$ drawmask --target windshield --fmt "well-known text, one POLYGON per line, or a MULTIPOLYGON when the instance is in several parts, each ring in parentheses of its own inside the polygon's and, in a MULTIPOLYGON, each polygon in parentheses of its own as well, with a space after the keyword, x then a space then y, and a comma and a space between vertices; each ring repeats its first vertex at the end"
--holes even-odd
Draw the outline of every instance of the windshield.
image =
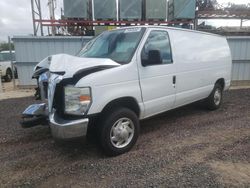
MULTIPOLYGON (((0 53, 0 61, 10 61, 11 59, 11 57, 10 53, 0 53)), ((13 56, 15 55, 13 54, 12 54, 13 56)), ((14 57, 13 58, 14 60, 14 57)))
POLYGON ((105 32, 95 39, 90 41, 80 52, 78 56, 82 57, 91 58, 109 58, 118 63, 122 64, 126 64, 130 62, 139 43, 145 30, 144 28, 133 28, 129 29, 124 29, 112 31, 105 32))

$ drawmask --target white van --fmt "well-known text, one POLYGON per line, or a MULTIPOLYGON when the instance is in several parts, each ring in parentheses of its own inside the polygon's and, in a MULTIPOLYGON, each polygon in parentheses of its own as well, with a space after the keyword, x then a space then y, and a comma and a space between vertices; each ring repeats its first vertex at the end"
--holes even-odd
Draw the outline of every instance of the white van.
POLYGON ((56 138, 65 139, 85 136, 90 128, 95 127, 102 146, 105 152, 110 155, 116 155, 124 153, 130 150, 138 138, 140 126, 139 120, 197 101, 203 100, 209 110, 215 110, 219 108, 222 102, 223 91, 229 89, 231 78, 231 69, 232 63, 230 51, 226 38, 221 36, 196 31, 165 27, 142 26, 125 28, 105 32, 88 43, 82 51, 76 56, 72 56, 64 54, 55 55, 45 59, 37 65, 34 76, 38 81, 40 87, 39 92, 44 103, 31 106, 24 111, 23 115, 25 120, 22 126, 27 127, 40 123, 25 118, 30 117, 40 118, 48 116, 52 134, 56 138), (47 84, 48 86, 48 97, 47 94, 47 84))

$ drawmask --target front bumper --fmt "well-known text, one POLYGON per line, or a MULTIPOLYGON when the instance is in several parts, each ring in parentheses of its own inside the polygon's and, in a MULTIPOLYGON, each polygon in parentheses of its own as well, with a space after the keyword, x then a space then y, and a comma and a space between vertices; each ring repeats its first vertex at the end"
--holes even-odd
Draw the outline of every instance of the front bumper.
POLYGON ((75 120, 67 120, 60 117, 54 112, 49 115, 48 114, 48 109, 45 103, 41 103, 43 104, 35 104, 30 106, 24 111, 22 115, 22 117, 26 119, 21 122, 22 127, 27 128, 33 127, 45 123, 45 121, 49 116, 49 122, 52 134, 54 138, 61 139, 69 139, 81 137, 86 136, 88 128, 89 120, 88 118, 79 119, 75 120))
MULTIPOLYGON (((61 113, 56 113, 57 109, 58 111, 62 110, 60 105, 61 101, 57 101, 56 99, 60 99, 60 95, 56 95, 56 87, 62 81, 63 77, 60 75, 55 74, 51 74, 49 79, 48 82, 48 107, 46 103, 40 104, 32 105, 26 109, 23 113, 23 117, 28 118, 28 121, 27 121, 21 124, 27 127, 31 127, 30 124, 33 126, 40 125, 40 121, 37 121, 37 118, 41 118, 42 117, 49 120, 49 122, 52 134, 54 138, 61 139, 69 139, 81 137, 86 136, 88 128, 89 123, 89 119, 87 118, 78 119, 74 120, 70 119, 64 119, 64 117, 57 115, 61 113), (55 107, 54 104, 58 104, 55 107)), ((39 88, 45 90, 41 86, 44 83, 41 81, 42 84, 40 86, 39 88)), ((57 92, 61 93, 60 92, 60 90, 57 90, 57 92)))
POLYGON ((87 135, 87 131, 89 122, 89 119, 87 118, 75 120, 66 120, 59 117, 56 113, 52 113, 49 118, 50 122, 50 126, 53 137, 59 139, 70 139, 75 138, 82 137, 87 135))

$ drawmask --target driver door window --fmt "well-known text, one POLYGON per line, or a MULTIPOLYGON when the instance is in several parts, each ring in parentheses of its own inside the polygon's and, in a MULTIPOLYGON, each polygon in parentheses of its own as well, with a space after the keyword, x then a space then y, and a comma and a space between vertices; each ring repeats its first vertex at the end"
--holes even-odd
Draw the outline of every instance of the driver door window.
POLYGON ((157 50, 160 52, 162 61, 162 64, 170 64, 173 62, 172 59, 172 55, 170 42, 168 34, 166 31, 151 31, 145 44, 142 51, 141 55, 141 59, 143 60, 147 60, 148 58, 149 51, 153 50, 157 50))

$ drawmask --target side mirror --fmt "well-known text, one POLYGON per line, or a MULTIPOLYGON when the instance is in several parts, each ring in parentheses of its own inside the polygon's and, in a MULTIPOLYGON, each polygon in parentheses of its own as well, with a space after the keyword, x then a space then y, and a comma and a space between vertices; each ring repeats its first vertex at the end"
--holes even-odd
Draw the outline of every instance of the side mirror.
POLYGON ((148 58, 146 59, 142 59, 142 64, 143 66, 158 65, 162 64, 162 61, 161 54, 160 50, 150 50, 148 53, 148 58))

